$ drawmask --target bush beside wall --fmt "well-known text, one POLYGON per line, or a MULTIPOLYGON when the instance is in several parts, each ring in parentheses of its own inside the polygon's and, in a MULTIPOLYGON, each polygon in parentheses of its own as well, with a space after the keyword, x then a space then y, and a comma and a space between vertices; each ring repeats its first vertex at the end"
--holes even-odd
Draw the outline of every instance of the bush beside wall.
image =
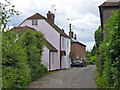
POLYGON ((105 29, 104 29, 106 33, 106 37, 104 41, 100 43, 97 51, 97 68, 98 74, 96 82, 98 86, 98 87, 103 88, 119 88, 120 86, 120 30, 119 32, 120 28, 120 9, 118 12, 114 12, 112 17, 108 19, 108 24, 105 25, 105 29))
POLYGON ((34 30, 33 30, 26 28, 27 30, 19 32, 17 31, 19 30, 11 30, 6 32, 2 32, 2 66, 2 88, 26 88, 29 83, 45 73, 47 73, 48 72, 46 67, 42 64, 41 65, 41 60, 44 44, 44 37, 41 33, 34 30))

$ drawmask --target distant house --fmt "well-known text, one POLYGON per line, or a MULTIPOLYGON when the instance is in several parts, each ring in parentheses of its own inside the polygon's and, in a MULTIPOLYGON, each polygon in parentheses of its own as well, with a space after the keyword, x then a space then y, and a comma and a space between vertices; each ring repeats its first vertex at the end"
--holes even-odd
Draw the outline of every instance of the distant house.
POLYGON ((113 14, 112 13, 113 11, 117 11, 119 9, 120 5, 120 0, 108 0, 106 1, 102 4, 99 6, 100 16, 101 22, 101 26, 104 33, 103 36, 104 39, 105 37, 105 33, 107 32, 104 32, 104 24, 107 24, 107 19, 111 17, 113 14))
POLYGON ((71 32, 70 30, 69 35, 72 39, 71 42, 71 60, 72 62, 77 59, 83 58, 85 61, 86 57, 86 45, 83 44, 76 40, 77 39, 76 35, 77 34, 73 35, 74 34, 72 30, 71 32), (74 36, 74 37, 73 38, 73 36, 74 36))
POLYGON ((49 11, 48 10, 47 17, 47 18, 43 16, 38 13, 35 14, 29 17, 22 22, 19 26, 28 26, 33 28, 43 33, 47 42, 47 45, 45 46, 42 58, 43 62, 48 68, 49 71, 54 70, 66 68, 69 68, 70 66, 70 60, 71 62, 70 57, 71 45, 71 41, 70 37, 66 34, 65 34, 64 30, 61 30, 58 26, 54 24, 54 21, 55 15, 49 11))

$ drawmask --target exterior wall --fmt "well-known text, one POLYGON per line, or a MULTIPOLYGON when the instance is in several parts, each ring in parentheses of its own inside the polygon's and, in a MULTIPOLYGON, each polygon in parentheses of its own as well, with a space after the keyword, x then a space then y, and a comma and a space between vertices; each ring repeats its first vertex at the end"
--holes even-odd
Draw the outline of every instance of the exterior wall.
POLYGON ((32 25, 32 20, 27 20, 23 22, 20 26, 28 26, 33 28, 37 30, 38 31, 42 32, 44 35, 47 41, 51 43, 58 51, 58 53, 56 54, 56 58, 57 57, 55 62, 57 63, 57 66, 53 65, 56 66, 51 68, 53 69, 54 67, 54 70, 59 69, 60 69, 60 43, 59 45, 60 41, 60 34, 51 26, 44 20, 43 19, 39 19, 38 21, 38 25, 32 25))
POLYGON ((114 12, 118 10, 117 8, 104 8, 102 12, 103 20, 104 25, 105 24, 109 23, 107 22, 108 18, 110 18, 113 14, 113 10, 114 12))
POLYGON ((105 34, 108 33, 104 31, 104 24, 105 24, 109 23, 107 22, 108 18, 110 18, 113 14, 113 12, 115 12, 119 9, 116 7, 101 7, 101 17, 102 15, 101 19, 102 21, 100 22, 102 22, 103 34, 104 32, 103 37, 105 40, 105 34))
POLYGON ((66 44, 67 48, 66 49, 67 63, 66 64, 67 68, 70 68, 71 66, 71 59, 70 55, 71 49, 71 39, 66 38, 68 39, 65 41, 67 41, 66 44))
POLYGON ((48 68, 48 72, 49 70, 49 50, 45 45, 44 47, 43 51, 44 50, 42 54, 42 59, 41 59, 43 64, 48 68))
POLYGON ((78 43, 72 43, 71 46, 72 58, 72 60, 74 60, 78 58, 84 58, 85 60, 86 55, 86 53, 85 55, 86 50, 85 46, 81 45, 78 43))
POLYGON ((56 58, 58 58, 58 55, 57 54, 59 53, 55 52, 50 52, 50 70, 56 70, 55 66, 56 67, 60 64, 56 62, 56 58))
POLYGON ((66 52, 66 53, 65 57, 64 54, 61 58, 62 63, 61 61, 61 67, 64 68, 70 68, 71 64, 70 66, 71 58, 70 58, 71 44, 71 40, 68 38, 61 36, 61 50, 66 52), (63 43, 63 37, 64 39, 64 46, 63 43), (67 46, 67 44, 68 44, 68 45, 67 46))

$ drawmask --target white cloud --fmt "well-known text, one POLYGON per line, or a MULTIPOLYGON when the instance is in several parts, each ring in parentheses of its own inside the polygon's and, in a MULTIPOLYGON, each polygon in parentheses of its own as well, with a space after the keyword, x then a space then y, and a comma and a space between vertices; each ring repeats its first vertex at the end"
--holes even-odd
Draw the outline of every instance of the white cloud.
POLYGON ((100 23, 99 12, 98 6, 107 0, 36 0, 11 0, 11 3, 15 5, 15 9, 23 13, 19 16, 16 16, 12 17, 10 22, 9 23, 10 26, 16 26, 20 24, 23 20, 37 12, 45 16, 49 9, 50 10, 52 11, 52 5, 56 5, 56 12, 55 23, 62 28, 64 28, 68 35, 69 29, 69 25, 67 24, 71 23, 72 24, 72 28, 75 34, 76 32, 78 40, 79 41, 87 44, 87 49, 93 48, 92 47, 94 44, 94 34, 95 30, 99 27, 100 23), (67 21, 67 18, 69 18, 69 21, 67 21))

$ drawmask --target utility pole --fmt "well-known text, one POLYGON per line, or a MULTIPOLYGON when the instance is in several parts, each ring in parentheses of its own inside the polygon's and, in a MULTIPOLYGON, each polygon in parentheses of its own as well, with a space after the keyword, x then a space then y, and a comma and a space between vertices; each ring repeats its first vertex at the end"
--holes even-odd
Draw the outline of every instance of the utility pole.
POLYGON ((69 25, 70 33, 71 31, 71 22, 69 25))

